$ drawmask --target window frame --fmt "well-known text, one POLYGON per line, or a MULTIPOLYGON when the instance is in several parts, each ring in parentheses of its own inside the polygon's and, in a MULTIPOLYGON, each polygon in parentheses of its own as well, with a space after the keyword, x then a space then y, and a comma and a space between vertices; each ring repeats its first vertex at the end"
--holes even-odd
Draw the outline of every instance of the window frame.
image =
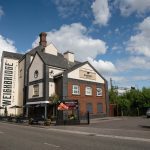
POLYGON ((72 87, 72 94, 75 95, 80 95, 80 86, 78 85, 73 84, 72 87), (75 88, 76 88, 76 89, 75 90, 75 88))
POLYGON ((96 90, 96 96, 102 96, 103 94, 102 95, 103 92, 101 87, 97 87, 96 90), (97 90, 100 89, 101 91, 101 92, 99 95, 98 92, 100 92, 100 91, 97 90))
POLYGON ((39 95, 39 84, 34 84, 33 87, 33 97, 38 97, 39 95))
POLYGON ((92 96, 92 87, 90 86, 86 86, 85 89, 85 95, 88 96, 92 96), (88 91, 90 88, 90 92, 88 91))

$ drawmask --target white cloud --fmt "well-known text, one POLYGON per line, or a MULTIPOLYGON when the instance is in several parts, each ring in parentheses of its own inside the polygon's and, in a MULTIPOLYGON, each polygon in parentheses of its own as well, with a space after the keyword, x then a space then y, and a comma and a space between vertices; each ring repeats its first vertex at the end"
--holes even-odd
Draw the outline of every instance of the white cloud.
POLYGON ((72 15, 73 14, 77 13, 78 9, 79 9, 80 1, 78 0, 62 0, 64 1, 60 0, 53 0, 54 4, 55 4, 60 16, 64 18, 65 18, 72 15))
POLYGON ((0 7, 0 19, 4 14, 4 12, 1 6, 0 7))
MULTIPOLYGON (((58 48, 60 52, 64 52, 67 50, 69 50, 75 53, 76 60, 85 61, 87 57, 95 58, 98 54, 105 54, 107 49, 106 43, 103 41, 99 39, 94 39, 91 37, 87 35, 87 33, 88 31, 86 27, 79 23, 74 23, 70 25, 64 25, 58 30, 53 30, 49 32, 47 32, 47 39, 48 43, 52 42, 58 48)), ((39 37, 33 44, 33 47, 39 44, 39 37)))
POLYGON ((136 69, 145 70, 150 70, 150 59, 147 57, 136 57, 132 56, 127 59, 121 59, 117 61, 116 65, 118 70, 121 71, 136 69))
POLYGON ((115 5, 117 4, 119 5, 119 9, 120 9, 122 15, 124 16, 128 16, 132 14, 133 13, 137 13, 138 15, 142 15, 146 13, 146 12, 150 12, 150 0, 115 0, 115 5))
POLYGON ((148 75, 144 75, 140 76, 134 76, 131 78, 137 81, 150 81, 150 76, 148 75))
POLYGON ((0 59, 2 55, 2 53, 3 51, 16 52, 17 50, 15 46, 14 47, 14 42, 11 40, 2 36, 1 34, 0 37, 0 59))
POLYGON ((96 70, 100 73, 104 75, 110 75, 111 73, 115 73, 117 70, 115 66, 112 62, 108 61, 98 60, 98 61, 93 59, 89 57, 88 60, 92 65, 92 67, 93 65, 95 69, 96 67, 96 70))
POLYGON ((150 17, 148 17, 141 23, 140 23, 138 27, 139 33, 133 36, 131 36, 126 49, 131 52, 134 53, 141 55, 143 55, 149 57, 150 57, 150 17))
POLYGON ((109 19, 111 15, 109 10, 108 1, 109 0, 95 0, 92 5, 91 7, 94 15, 95 19, 94 23, 99 25, 102 26, 108 25, 107 24, 109 19))

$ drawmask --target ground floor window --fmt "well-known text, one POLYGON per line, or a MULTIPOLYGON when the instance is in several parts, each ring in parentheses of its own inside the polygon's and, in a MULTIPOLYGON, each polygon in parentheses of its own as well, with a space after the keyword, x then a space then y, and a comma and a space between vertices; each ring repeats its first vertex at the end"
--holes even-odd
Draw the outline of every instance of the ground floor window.
POLYGON ((102 113, 103 111, 103 104, 102 103, 98 103, 97 106, 97 111, 98 113, 102 113))
POLYGON ((87 103, 86 106, 87 108, 86 109, 89 113, 93 113, 93 107, 92 103, 87 103))

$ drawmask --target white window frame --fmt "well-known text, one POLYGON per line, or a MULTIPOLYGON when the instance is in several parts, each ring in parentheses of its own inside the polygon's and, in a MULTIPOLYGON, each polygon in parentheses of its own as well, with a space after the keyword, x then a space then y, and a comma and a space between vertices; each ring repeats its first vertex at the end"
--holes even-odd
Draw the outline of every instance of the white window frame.
POLYGON ((80 95, 80 86, 78 85, 72 85, 72 94, 75 95, 80 95))
POLYGON ((103 93, 102 88, 98 87, 97 89, 96 87, 96 96, 102 96, 102 91, 103 93))
POLYGON ((39 96, 39 84, 35 84, 34 86, 33 84, 33 96, 39 96))
POLYGON ((85 95, 91 96, 92 94, 92 87, 88 86, 86 86, 85 89, 85 95))

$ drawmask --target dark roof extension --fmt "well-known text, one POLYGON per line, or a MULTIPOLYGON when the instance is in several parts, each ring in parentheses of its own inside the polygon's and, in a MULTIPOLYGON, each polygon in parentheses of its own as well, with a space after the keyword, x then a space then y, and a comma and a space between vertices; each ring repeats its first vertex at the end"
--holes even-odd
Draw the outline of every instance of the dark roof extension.
POLYGON ((43 50, 45 48, 41 45, 38 46, 29 51, 28 54, 33 55, 37 52, 39 52, 43 50))
POLYGON ((23 57, 23 54, 15 53, 11 52, 3 51, 2 57, 10 58, 19 60, 20 59, 23 57))
POLYGON ((67 69, 77 64, 78 63, 80 62, 73 62, 75 63, 69 62, 64 58, 62 54, 58 53, 58 55, 57 56, 46 53, 41 52, 39 51, 38 53, 44 62, 46 64, 52 66, 61 68, 66 69, 67 69))

